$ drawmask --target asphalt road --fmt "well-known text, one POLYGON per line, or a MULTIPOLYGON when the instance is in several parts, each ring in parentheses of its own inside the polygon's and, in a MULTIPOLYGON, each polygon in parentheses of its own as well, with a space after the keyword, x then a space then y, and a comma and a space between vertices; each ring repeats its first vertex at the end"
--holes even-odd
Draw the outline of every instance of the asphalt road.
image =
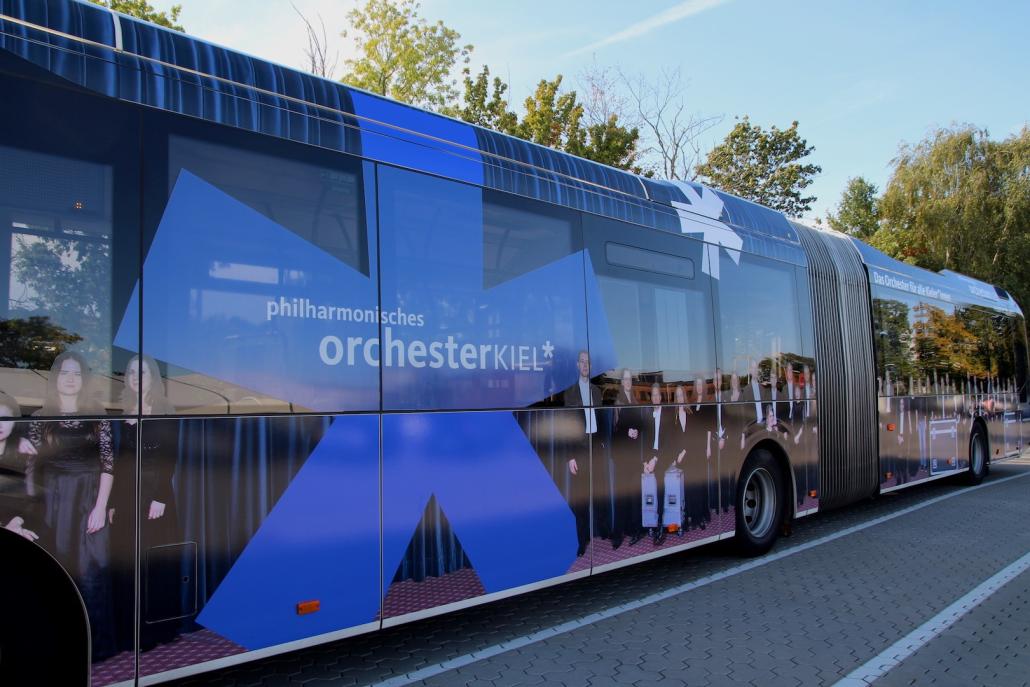
POLYGON ((927 685, 1030 685, 1030 458, 996 465, 982 487, 970 488, 947 479, 796 521, 793 532, 763 558, 740 560, 725 542, 472 609, 174 682, 178 687, 223 686, 466 685, 470 687, 628 685, 837 685, 927 685))

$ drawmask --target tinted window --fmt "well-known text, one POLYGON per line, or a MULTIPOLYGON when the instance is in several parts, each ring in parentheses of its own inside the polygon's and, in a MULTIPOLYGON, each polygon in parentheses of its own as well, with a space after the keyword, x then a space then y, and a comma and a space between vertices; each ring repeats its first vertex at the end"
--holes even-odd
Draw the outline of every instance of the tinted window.
POLYGON ((874 288, 874 295, 872 306, 874 341, 876 352, 878 391, 880 395, 888 395, 889 391, 896 393, 905 393, 910 388, 918 387, 913 378, 918 374, 914 353, 914 308, 918 305, 917 301, 897 292, 874 288), (885 385, 885 380, 890 380, 890 390, 885 385))
POLYGON ((796 379, 805 358, 802 342, 794 266, 740 252, 738 261, 725 251, 721 251, 720 279, 716 282, 719 310, 720 362, 727 375, 737 375, 741 381, 757 371, 761 384, 782 387, 789 373, 796 379))
MULTIPOLYGON (((658 233, 600 217, 586 216, 584 233, 603 296, 603 314, 612 338, 617 366, 606 371, 603 379, 606 397, 615 397, 624 370, 628 369, 633 378, 635 400, 648 404, 650 384, 661 384, 663 402, 674 402, 674 387, 682 383, 690 399, 714 400, 712 382, 716 373, 715 339, 713 331, 711 284, 708 275, 693 272, 693 265, 700 264, 702 244, 691 239, 658 233)), ((591 312, 592 321, 598 316, 591 312)))
POLYGON ((626 267, 686 279, 694 279, 694 262, 689 259, 611 242, 607 242, 606 247, 606 258, 610 265, 626 267))
POLYGON ((146 255, 143 286, 144 348, 166 371, 169 399, 180 412, 229 413, 366 410, 379 408, 376 359, 350 341, 376 339, 379 319, 373 239, 366 226, 365 167, 355 158, 193 121, 155 115, 147 119, 146 255))
POLYGON ((577 218, 575 213, 561 208, 528 202, 522 199, 491 191, 483 191, 483 286, 489 288, 568 256, 573 247, 573 228, 577 218))
MULTIPOLYGON (((121 374, 129 354, 114 344, 138 273, 138 116, 131 110, 112 103, 4 79, 4 101, 19 104, 0 111, 0 264, 6 272, 0 283, 0 389, 16 398, 26 415, 43 409, 43 415, 59 415, 55 362, 75 353, 80 383, 76 401, 63 412, 91 414, 121 410, 121 374), (74 112, 75 127, 69 127, 68 112, 74 112)), ((139 345, 134 317, 122 332, 130 347, 139 345)))
POLYGON ((543 203, 484 191, 477 187, 386 166, 378 167, 383 312, 403 314, 407 320, 382 326, 383 405, 387 409, 444 409, 519 408, 555 400, 578 381, 577 359, 588 343, 585 293, 596 289, 585 277, 583 256, 576 251, 579 216, 543 203))

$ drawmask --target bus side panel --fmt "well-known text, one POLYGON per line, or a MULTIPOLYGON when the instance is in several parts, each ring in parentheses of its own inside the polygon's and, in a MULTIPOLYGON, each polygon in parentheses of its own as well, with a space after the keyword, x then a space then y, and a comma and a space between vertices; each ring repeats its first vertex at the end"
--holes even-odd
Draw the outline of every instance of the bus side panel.
MULTIPOLYGON (((51 84, 56 80, 29 63, 4 53, 0 58, 0 248, 0 329, 3 333, 0 373, 0 417, 36 416, 31 422, 6 422, 0 441, 0 500, 15 499, 10 510, 0 505, 0 525, 33 540, 56 558, 76 584, 85 601, 92 632, 93 685, 103 685, 130 679, 134 676, 133 631, 134 451, 124 446, 121 422, 107 417, 132 411, 123 403, 124 375, 130 354, 114 344, 114 325, 124 310, 139 272, 139 119, 133 107, 51 84)), ((64 65, 85 68, 93 61, 68 57, 64 65)), ((53 56, 42 47, 32 52, 41 62, 53 56)), ((126 337, 138 342, 138 327, 126 327, 126 337)))
POLYGON ((720 533, 733 530, 733 516, 720 510, 720 443, 720 423, 728 406, 696 404, 666 406, 659 413, 654 405, 637 406, 621 405, 606 410, 611 431, 611 439, 593 443, 593 469, 603 473, 594 490, 595 525, 593 555, 594 565, 606 565, 661 550, 707 540, 720 533))
POLYGON ((140 603, 140 675, 162 673, 225 657, 369 626, 377 620, 380 611, 379 554, 379 417, 374 415, 315 416, 292 416, 144 420, 141 434, 140 603))
POLYGON ((383 558, 384 618, 400 616, 530 585, 589 568, 591 523, 590 492, 604 477, 591 467, 590 439, 584 431, 586 409, 547 409, 510 412, 413 413, 383 416, 383 558))

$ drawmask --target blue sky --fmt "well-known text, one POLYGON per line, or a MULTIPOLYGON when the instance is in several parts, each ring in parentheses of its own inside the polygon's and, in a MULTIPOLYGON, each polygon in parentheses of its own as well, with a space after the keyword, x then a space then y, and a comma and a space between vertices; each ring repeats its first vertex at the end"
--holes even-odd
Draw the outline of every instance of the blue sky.
MULTIPOLYGON (((723 115, 723 122, 707 135, 709 146, 722 138, 738 116, 749 115, 754 123, 786 127, 797 118, 801 133, 815 149, 810 159, 824 168, 810 190, 817 198, 811 217, 834 207, 849 177, 862 175, 882 188, 889 178, 890 163, 902 142, 916 142, 936 127, 966 122, 989 130, 994 138, 1005 138, 1030 122, 1030 54, 1025 31, 1030 24, 1030 3, 1014 0, 1003 2, 796 0, 788 3, 767 0, 559 1, 525 0, 509 1, 422 0, 423 15, 433 21, 440 19, 474 45, 473 67, 489 64, 494 73, 510 81, 513 100, 520 103, 539 79, 561 73, 573 81, 590 64, 617 66, 629 73, 652 73, 661 68, 679 67, 689 83, 686 95, 689 109, 704 115, 723 115)), ((287 0, 177 0, 183 7, 182 21, 190 33, 248 53, 293 66, 303 66, 304 31, 287 0)), ((343 58, 353 54, 346 40, 336 36, 357 0, 294 0, 307 15, 321 14, 343 58)), ((157 8, 168 8, 168 0, 151 1, 157 8)))

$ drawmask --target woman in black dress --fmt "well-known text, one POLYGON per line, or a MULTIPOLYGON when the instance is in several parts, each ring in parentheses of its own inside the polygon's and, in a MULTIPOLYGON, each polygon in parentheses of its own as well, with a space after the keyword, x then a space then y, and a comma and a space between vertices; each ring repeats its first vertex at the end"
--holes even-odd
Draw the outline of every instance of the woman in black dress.
POLYGON ((94 661, 114 654, 114 645, 111 607, 109 531, 106 527, 108 503, 114 481, 114 461, 111 423, 103 419, 83 420, 74 416, 102 416, 105 410, 90 397, 90 369, 84 358, 76 352, 65 352, 57 357, 50 371, 45 402, 33 416, 64 419, 35 420, 30 424, 29 439, 36 454, 28 460, 27 475, 30 494, 40 493, 43 523, 48 533, 47 546, 76 582, 85 604, 90 622, 94 661))
MULTIPOLYGON (((140 427, 139 416, 174 414, 175 409, 167 399, 164 384, 156 361, 149 356, 133 356, 127 365, 121 401, 124 414, 129 417, 122 422, 119 450, 120 477, 109 515, 112 525, 115 549, 120 560, 126 557, 131 561, 134 545, 135 481, 136 465, 140 466, 139 478, 140 512, 138 519, 140 530, 140 566, 144 565, 148 550, 167 544, 179 543, 181 539, 172 481, 178 452, 178 423, 171 420, 151 421, 140 427)), ((153 623, 142 622, 140 636, 141 652, 174 638, 176 627, 174 623, 164 622, 153 623)), ((133 589, 130 565, 127 569, 131 575, 119 577, 117 603, 132 609, 133 589)), ((131 627, 123 627, 119 643, 125 648, 131 648, 131 627)), ((145 607, 141 609, 143 622, 149 620, 153 610, 145 607)), ((131 618, 131 613, 119 616, 131 618)))

